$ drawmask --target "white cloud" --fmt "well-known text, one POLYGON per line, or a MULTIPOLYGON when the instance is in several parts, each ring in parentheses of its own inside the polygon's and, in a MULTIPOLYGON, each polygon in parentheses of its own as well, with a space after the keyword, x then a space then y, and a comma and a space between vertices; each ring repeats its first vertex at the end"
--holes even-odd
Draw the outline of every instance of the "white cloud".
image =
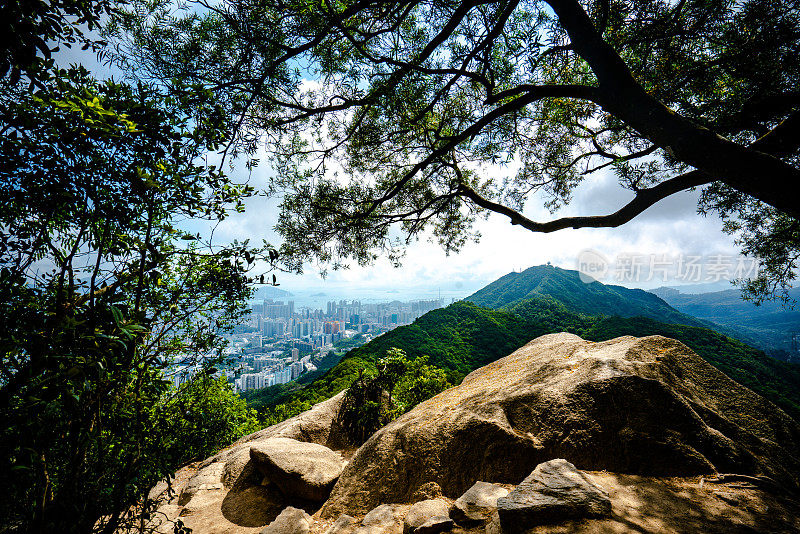
MULTIPOLYGON (((549 262, 564 268, 576 269, 578 253, 588 249, 595 250, 611 260, 621 254, 653 255, 674 257, 683 254, 722 254, 735 256, 738 252, 730 237, 722 232, 720 221, 713 217, 704 218, 696 213, 698 192, 681 192, 652 207, 632 221, 618 228, 564 230, 550 234, 538 234, 510 224, 506 217, 494 213, 486 220, 478 220, 475 227, 482 235, 480 242, 467 244, 460 253, 447 256, 438 245, 423 238, 409 246, 401 268, 395 270, 385 258, 368 267, 354 266, 347 270, 329 271, 327 279, 322 281, 316 266, 307 266, 305 275, 281 275, 283 286, 289 289, 309 287, 398 288, 452 287, 478 288, 511 271, 549 262)), ((531 199, 524 214, 535 220, 548 220, 554 217, 610 213, 621 208, 633 194, 620 188, 611 175, 605 175, 582 184, 575 193, 573 201, 554 215, 542 207, 541 199, 531 199)), ((248 238, 255 243, 264 239, 276 245, 280 240, 273 228, 277 221, 279 198, 254 197, 248 201, 245 213, 234 215, 215 228, 215 239, 219 242, 248 238)), ((270 172, 268 166, 263 165, 252 172, 250 183, 257 187, 266 183, 270 172)), ((659 283, 643 282, 622 284, 635 287, 653 287, 659 283)))

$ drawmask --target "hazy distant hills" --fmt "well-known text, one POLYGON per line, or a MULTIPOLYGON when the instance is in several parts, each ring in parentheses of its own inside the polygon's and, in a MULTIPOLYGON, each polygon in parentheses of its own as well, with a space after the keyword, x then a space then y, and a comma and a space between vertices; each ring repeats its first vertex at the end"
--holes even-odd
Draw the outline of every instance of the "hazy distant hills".
POLYGON ((266 299, 270 299, 294 296, 291 292, 269 285, 265 285, 260 287, 254 294, 254 298, 266 299))
MULTIPOLYGON (((751 302, 742 300, 740 291, 735 289, 699 294, 686 294, 675 288, 663 287, 651 291, 656 295, 681 312, 724 326, 737 337, 767 351, 777 357, 784 359, 790 356, 781 352, 791 350, 791 340, 792 332, 800 336, 800 309, 787 307, 775 302, 766 302, 757 307, 751 302)), ((788 296, 795 301, 800 302, 800 288, 791 289, 788 296)))
POLYGON ((683 324, 707 328, 707 324, 690 315, 678 311, 656 295, 646 291, 605 284, 596 281, 585 283, 578 271, 568 270, 548 265, 533 266, 521 272, 511 272, 488 285, 465 299, 478 305, 490 308, 512 310, 523 301, 534 298, 548 298, 565 306, 573 312, 589 315, 604 315, 626 317, 645 317, 668 323, 683 324))

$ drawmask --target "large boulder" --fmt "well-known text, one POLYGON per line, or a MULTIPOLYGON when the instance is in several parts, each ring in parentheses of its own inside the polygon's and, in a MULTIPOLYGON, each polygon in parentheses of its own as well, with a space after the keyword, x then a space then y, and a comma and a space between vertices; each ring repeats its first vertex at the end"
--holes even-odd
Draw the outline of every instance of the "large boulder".
POLYGON ((538 465, 531 475, 506 496, 498 499, 497 509, 501 525, 507 534, 523 534, 537 525, 587 517, 602 517, 611 515, 612 505, 608 493, 570 463, 562 459, 556 459, 538 465))
POLYGON ((222 501, 217 505, 224 519, 234 525, 252 528, 262 526, 273 520, 287 505, 288 501, 278 488, 273 486, 251 485, 242 483, 234 486, 225 494, 222 501))
POLYGON ((340 454, 322 445, 303 442, 288 438, 271 438, 257 442, 250 448, 251 459, 257 468, 271 482, 278 486, 285 495, 313 501, 322 501, 326 499, 344 467, 345 463, 340 454))
POLYGON ((178 471, 172 484, 173 498, 168 493, 166 480, 152 488, 151 497, 165 499, 153 527, 160 531, 172 533, 170 520, 178 518, 197 534, 258 534, 267 525, 275 521, 278 515, 289 506, 312 513, 318 509, 320 503, 285 495, 281 489, 262 474, 251 459, 250 448, 273 438, 290 438, 298 441, 334 446, 345 444, 337 422, 338 414, 344 394, 342 393, 292 418, 244 437, 229 447, 196 465, 186 466, 178 471))
POLYGON ((346 435, 338 422, 338 416, 346 391, 342 391, 333 397, 315 405, 310 409, 296 416, 241 438, 233 446, 244 444, 269 438, 281 437, 295 439, 299 441, 321 444, 333 449, 340 449, 348 446, 346 435))
POLYGON ((718 371, 678 341, 658 336, 639 338, 627 336, 596 344, 567 333, 539 337, 512 354, 469 374, 461 384, 428 400, 374 434, 354 455, 321 511, 322 517, 337 517, 342 513, 361 514, 382 502, 407 502, 422 484, 435 480, 449 498, 459 496, 477 480, 519 484, 538 464, 556 458, 564 458, 581 469, 602 470, 660 476, 681 476, 719 472, 767 475, 789 486, 800 471, 800 426, 777 407, 718 371))
POLYGON ((229 447, 201 463, 201 468, 211 463, 222 462, 226 463, 226 487, 236 482, 237 475, 247 470, 247 461, 240 461, 244 458, 249 457, 249 450, 251 445, 257 442, 272 438, 288 438, 303 442, 316 443, 337 450, 348 447, 347 439, 338 421, 338 416, 345 394, 345 390, 333 397, 315 405, 309 410, 287 420, 242 437, 229 447))

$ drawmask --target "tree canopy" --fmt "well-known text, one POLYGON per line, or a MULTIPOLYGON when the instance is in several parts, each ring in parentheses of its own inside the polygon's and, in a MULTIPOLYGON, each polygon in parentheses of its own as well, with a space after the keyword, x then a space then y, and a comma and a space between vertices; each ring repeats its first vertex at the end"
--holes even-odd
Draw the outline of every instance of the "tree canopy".
POLYGON ((404 243, 391 239, 390 226, 400 225, 408 241, 429 230, 448 251, 457 250, 473 237, 472 224, 481 213, 495 212, 536 233, 570 228, 620 226, 675 192, 702 186, 701 211, 718 213, 745 253, 763 256, 762 276, 745 287, 756 298, 776 296, 793 277, 800 247, 799 209, 793 192, 800 181, 798 162, 800 15, 797 0, 706 0, 360 1, 334 2, 235 0, 190 3, 177 10, 167 0, 149 0, 133 4, 114 29, 129 66, 140 76, 169 84, 171 79, 203 85, 223 104, 234 133, 225 153, 252 153, 264 140, 274 157, 275 187, 286 192, 278 229, 286 239, 285 258, 369 262, 380 252, 396 260, 404 243), (613 213, 532 221, 522 213, 525 203, 541 192, 552 211, 565 204, 578 184, 602 171, 615 173, 620 187, 631 191, 632 200, 613 213))
MULTIPOLYGON (((258 259, 269 260, 267 246, 253 247, 246 243, 215 244, 189 231, 191 224, 216 224, 241 206, 254 189, 235 182, 203 158, 227 138, 218 105, 196 86, 168 93, 154 84, 97 80, 82 66, 60 69, 42 55, 31 58, 23 42, 11 44, 23 52, 2 57, 11 66, 0 73, 0 399, 0 474, 8 494, 0 507, 5 527, 12 532, 118 532, 140 527, 156 506, 147 495, 156 482, 170 476, 181 464, 204 455, 253 428, 258 422, 224 380, 210 380, 225 343, 222 333, 239 322, 252 289, 252 270, 258 259), (188 385, 176 391, 170 379, 177 362, 203 371, 188 385)), ((73 26, 74 9, 87 9, 96 23, 101 4, 54 2, 37 6, 12 3, 25 15, 11 21, 13 39, 21 35, 51 46, 77 39, 83 30, 73 26)))
POLYGON ((91 37, 91 33, 97 30, 102 18, 110 16, 114 11, 115 4, 122 4, 108 0, 55 0, 44 2, 33 0, 10 0, 0 4, 0 30, 5 37, 0 45, 0 79, 7 77, 13 83, 18 82, 24 75, 30 82, 41 85, 42 81, 50 76, 55 64, 53 53, 65 48, 70 48, 74 45, 80 45, 83 50, 101 51, 104 43, 97 39, 91 37))

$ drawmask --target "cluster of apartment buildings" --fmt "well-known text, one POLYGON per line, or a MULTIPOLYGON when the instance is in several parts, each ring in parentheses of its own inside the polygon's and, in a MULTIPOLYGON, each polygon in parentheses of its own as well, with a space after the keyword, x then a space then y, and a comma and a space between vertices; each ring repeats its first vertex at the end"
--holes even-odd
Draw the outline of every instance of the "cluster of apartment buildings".
POLYGON ((421 315, 441 306, 441 300, 424 300, 409 302, 392 302, 373 304, 366 304, 359 301, 328 301, 326 310, 305 308, 296 311, 294 301, 283 302, 268 300, 252 305, 252 313, 247 323, 254 328, 265 337, 286 338, 304 340, 313 344, 315 348, 329 344, 345 336, 345 332, 349 330, 355 333, 378 335, 397 326, 411 323, 421 315))
POLYGON ((261 302, 253 304, 250 316, 242 323, 244 328, 232 336, 232 356, 238 356, 238 363, 225 371, 239 391, 259 389, 296 380, 302 373, 316 369, 316 364, 330 352, 337 341, 360 334, 365 341, 401 325, 410 323, 428 311, 441 307, 441 300, 402 302, 397 301, 377 304, 341 300, 328 302, 325 310, 305 308, 295 309, 295 301, 275 301, 267 299, 261 302))
POLYGON ((242 357, 242 369, 250 372, 241 372, 234 380, 234 384, 237 391, 244 391, 264 388, 278 384, 284 384, 296 379, 303 373, 317 368, 311 362, 311 356, 307 355, 300 358, 298 349, 293 348, 289 358, 282 358, 283 351, 274 351, 266 355, 251 355, 242 357))

